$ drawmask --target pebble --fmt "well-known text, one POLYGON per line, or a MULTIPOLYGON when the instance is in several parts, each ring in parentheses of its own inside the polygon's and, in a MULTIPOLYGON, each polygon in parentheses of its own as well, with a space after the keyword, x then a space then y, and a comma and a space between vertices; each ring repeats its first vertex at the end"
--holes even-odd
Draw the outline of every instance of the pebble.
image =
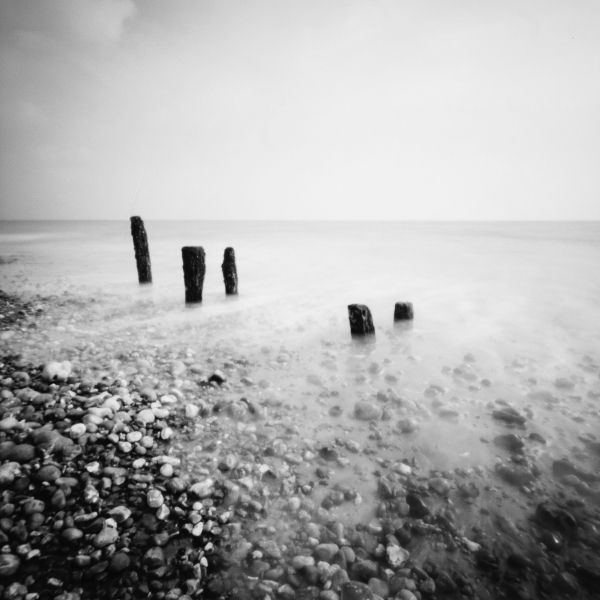
POLYGON ((118 529, 107 527, 103 529, 93 538, 92 543, 96 548, 102 549, 111 544, 113 544, 118 540, 119 536, 118 529))
POLYGON ((379 420, 382 415, 382 410, 379 406, 369 402, 365 401, 360 401, 355 404, 354 409, 354 414, 357 419, 362 420, 368 421, 375 420, 379 420))

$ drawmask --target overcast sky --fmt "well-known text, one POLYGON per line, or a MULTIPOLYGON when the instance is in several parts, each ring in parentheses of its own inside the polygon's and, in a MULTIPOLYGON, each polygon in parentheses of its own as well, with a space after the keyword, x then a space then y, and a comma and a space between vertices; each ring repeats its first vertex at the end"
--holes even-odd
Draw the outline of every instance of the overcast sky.
POLYGON ((600 2, 596 0, 455 0, 0 0, 0 218, 124 219, 135 213, 150 219, 600 219, 600 2))

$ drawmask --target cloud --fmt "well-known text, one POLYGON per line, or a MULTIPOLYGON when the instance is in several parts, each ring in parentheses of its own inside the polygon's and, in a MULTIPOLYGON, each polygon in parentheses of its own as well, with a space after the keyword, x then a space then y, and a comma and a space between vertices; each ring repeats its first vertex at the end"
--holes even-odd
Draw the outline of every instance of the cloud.
POLYGON ((1 21, 0 30, 3 34, 16 35, 21 38, 35 36, 43 38, 70 40, 98 44, 109 44, 120 40, 127 24, 137 12, 136 6, 133 0, 53 0, 49 2, 41 0, 24 2, 13 0, 0 0, 1 21))
POLYGON ((61 0, 54 6, 74 34, 82 40, 101 43, 116 42, 122 37, 126 23, 136 14, 136 7, 133 0, 61 0))

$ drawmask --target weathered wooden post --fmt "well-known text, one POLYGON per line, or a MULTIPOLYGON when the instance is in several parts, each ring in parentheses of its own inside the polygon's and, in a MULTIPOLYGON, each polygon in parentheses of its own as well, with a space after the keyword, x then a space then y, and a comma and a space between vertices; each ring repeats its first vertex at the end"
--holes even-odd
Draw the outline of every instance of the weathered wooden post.
POLYGON ((137 216, 130 217, 131 225, 131 233, 133 238, 139 283, 152 283, 151 265, 149 251, 149 246, 146 231, 141 217, 137 216))
POLYGON ((398 302, 395 304, 394 317, 394 322, 398 321, 413 320, 414 316, 413 307, 412 303, 408 302, 406 303, 398 302))
POLYGON ((186 297, 186 302, 190 303, 202 301, 202 295, 204 278, 206 269, 205 264, 205 253, 203 247, 188 247, 182 247, 182 253, 184 278, 186 297))
POLYGON ((238 293, 238 280, 235 259, 235 253, 233 248, 229 247, 225 249, 224 258, 222 265, 222 270, 224 279, 226 295, 234 295, 238 293))
POLYGON ((369 309, 366 305, 352 304, 348 306, 348 310, 351 333, 354 336, 375 335, 375 330, 371 313, 369 309))

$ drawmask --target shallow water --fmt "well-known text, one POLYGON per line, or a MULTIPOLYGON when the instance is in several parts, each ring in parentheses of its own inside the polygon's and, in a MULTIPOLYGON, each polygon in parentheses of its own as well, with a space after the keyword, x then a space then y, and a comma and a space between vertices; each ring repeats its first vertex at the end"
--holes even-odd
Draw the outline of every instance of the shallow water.
MULTIPOLYGON (((20 344, 18 335, 0 343, 41 361, 51 357, 97 360, 96 375, 110 371, 110 352, 135 346, 143 358, 149 349, 166 346, 217 369, 230 359, 245 357, 248 367, 228 370, 233 382, 245 375, 270 385, 250 387, 244 394, 265 404, 278 434, 292 425, 306 448, 316 450, 337 440, 358 442, 359 453, 348 448, 349 468, 335 468, 331 480, 349 482, 362 492, 363 503, 334 509, 349 522, 373 517, 376 505, 374 469, 403 460, 416 461, 421 473, 458 470, 473 477, 482 493, 475 503, 461 505, 464 527, 489 521, 498 514, 515 521, 523 520, 541 498, 560 494, 600 505, 598 481, 581 486, 581 479, 555 480, 553 461, 567 456, 583 473, 599 474, 600 457, 589 452, 589 444, 600 439, 600 359, 598 345, 600 330, 600 225, 596 223, 378 223, 146 222, 151 252, 154 284, 138 286, 128 222, 0 222, 0 288, 10 292, 68 295, 74 308, 70 318, 48 319, 49 333, 44 344, 20 344), (497 462, 510 464, 509 453, 493 443, 494 437, 512 432, 524 438, 524 455, 540 470, 533 482, 513 485, 495 471, 497 462), (180 251, 183 245, 203 245, 208 257, 203 303, 195 307, 185 306, 180 251), (367 345, 350 340, 346 305, 356 302, 370 306, 376 327, 376 342, 367 345), (220 266, 227 245, 236 248, 240 296, 225 298, 220 266), (364 399, 390 411, 392 419, 371 424, 352 418, 355 402, 364 399), (416 309, 414 323, 394 327, 392 316, 396 301, 411 301, 416 309), (491 416, 493 411, 512 406, 526 419, 524 427, 509 426, 491 416), (85 345, 90 342, 110 350, 100 361, 85 345), (410 418, 414 431, 402 433, 397 423, 410 418), (342 409, 341 417, 328 413, 334 405, 342 409), (545 438, 545 444, 527 437, 533 433, 545 438), (77 298, 86 308, 78 313, 77 298)), ((232 423, 231 434, 244 442, 244 429, 232 423)), ((197 460, 214 460, 199 451, 197 460)))

